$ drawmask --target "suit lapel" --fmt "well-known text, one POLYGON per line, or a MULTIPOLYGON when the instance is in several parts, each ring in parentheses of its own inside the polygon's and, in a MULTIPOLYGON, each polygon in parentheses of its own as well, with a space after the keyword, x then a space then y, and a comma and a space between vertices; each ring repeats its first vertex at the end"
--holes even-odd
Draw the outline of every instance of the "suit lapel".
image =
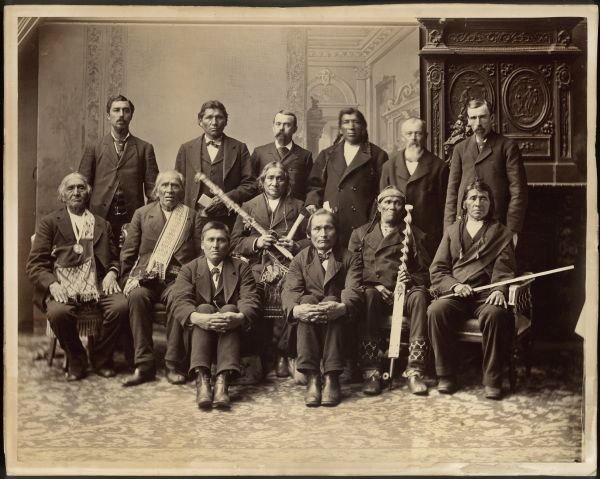
MULTIPOLYGON (((93 244, 96 245, 102 236, 103 232, 103 230, 100 226, 99 222, 95 216, 94 217, 94 225, 93 240, 93 244)), ((120 233, 120 231, 113 231, 113 236, 114 234, 117 238, 120 233)))
POLYGON ((270 144, 268 152, 271 157, 272 161, 281 161, 281 159, 277 150, 275 143, 274 142, 270 144))
POLYGON ((238 153, 238 146, 231 141, 224 133, 223 136, 223 159, 224 164, 223 166, 224 170, 223 177, 225 181, 229 173, 233 167, 236 161, 238 153))
POLYGON ((411 176, 406 166, 404 154, 404 150, 401 150, 396 160, 393 165, 396 171, 394 176, 398 177, 405 185, 408 182, 411 176))
POLYGON ((202 257, 198 262, 196 277, 196 287, 197 291, 202 297, 207 304, 212 304, 212 278, 208 268, 206 257, 202 257))
POLYGON ((114 140, 111 134, 107 134, 104 139, 104 150, 112 162, 116 167, 119 163, 119 159, 114 145, 114 140))
MULTIPOLYGON (((130 159, 138 157, 137 152, 137 142, 135 138, 131 134, 126 144, 125 149, 121 158, 118 162, 118 166, 121 166, 127 163, 130 159)), ((117 154, 113 146, 113 151, 115 151, 115 155, 117 154)))
MULTIPOLYGON (((274 216, 274 220, 271 226, 272 230, 273 229, 286 219, 286 216, 294 215, 294 210, 293 210, 289 196, 285 196, 287 197, 282 198, 279 203, 277 207, 274 216)), ((292 223, 293 225, 293 218, 292 223)))
MULTIPOLYGON (((75 243, 75 237, 73 229, 69 215, 66 206, 57 214, 57 221, 58 227, 63 237, 69 242, 75 243)), ((94 237, 96 236, 96 232, 94 232, 94 237)))
POLYGON ((150 227, 152 231, 155 235, 157 240, 159 238, 166 221, 161 209, 158 200, 150 211, 148 217, 148 222, 150 227))
POLYGON ((316 250, 312 246, 312 261, 309 262, 307 269, 309 277, 314 278, 318 284, 324 286, 325 282, 324 280, 325 276, 325 272, 324 272, 316 250))
MULTIPOLYGON (((332 251, 331 255, 329 256, 329 260, 327 266, 327 270, 325 274, 323 285, 324 291, 330 280, 332 280, 342 267, 342 263, 336 258, 336 253, 332 251)), ((317 260, 318 262, 318 255, 317 260)))
POLYGON ((428 151, 424 151, 422 156, 418 162, 417 167, 413 174, 408 181, 410 182, 414 182, 425 176, 430 172, 432 164, 432 159, 428 151))
POLYGON ((346 165, 343 153, 343 143, 340 143, 330 152, 331 156, 329 162, 330 166, 337 176, 341 178, 343 176, 346 169, 346 165))
MULTIPOLYGON (((361 147, 352 161, 345 170, 339 184, 343 183, 344 180, 353 172, 361 167, 370 160, 370 157, 365 150, 365 146, 361 144, 361 147)), ((343 155, 343 146, 341 150, 342 161, 346 162, 345 161, 343 155)))
MULTIPOLYGON (((494 140, 493 134, 489 133, 487 140, 484 145, 483 149, 478 153, 476 158, 475 163, 478 163, 482 161, 492 154, 493 150, 493 146, 494 140)), ((472 135, 474 147, 477 152, 477 146, 476 142, 475 135, 472 135)))
MULTIPOLYGON (((380 233, 382 238, 376 250, 376 254, 383 249, 391 246, 395 246, 401 243, 403 239, 403 235, 397 231, 397 232, 392 233, 385 237, 380 233)), ((379 224, 377 229, 380 230, 379 224)))
POLYGON ((230 259, 226 258, 223 263, 222 276, 222 287, 223 287, 225 303, 228 303, 232 296, 236 288, 238 281, 238 277, 237 272, 230 259))

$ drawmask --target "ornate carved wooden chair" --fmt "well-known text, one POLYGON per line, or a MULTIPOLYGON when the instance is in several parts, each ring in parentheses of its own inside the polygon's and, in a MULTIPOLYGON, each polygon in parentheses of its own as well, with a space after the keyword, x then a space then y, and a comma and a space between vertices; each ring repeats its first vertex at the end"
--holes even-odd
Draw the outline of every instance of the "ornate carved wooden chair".
MULTIPOLYGON (((520 283, 509 286, 508 304, 514 318, 514 333, 512 338, 508 364, 509 368, 509 381, 511 393, 515 390, 517 381, 516 368, 516 363, 519 358, 522 358, 526 368, 526 376, 530 378, 531 372, 533 338, 531 329, 533 312, 532 311, 532 304, 531 285, 534 279, 530 279, 520 283)), ((458 333, 458 341, 482 343, 482 334, 479 328, 478 320, 474 318, 468 320, 463 324, 463 328, 458 333)))

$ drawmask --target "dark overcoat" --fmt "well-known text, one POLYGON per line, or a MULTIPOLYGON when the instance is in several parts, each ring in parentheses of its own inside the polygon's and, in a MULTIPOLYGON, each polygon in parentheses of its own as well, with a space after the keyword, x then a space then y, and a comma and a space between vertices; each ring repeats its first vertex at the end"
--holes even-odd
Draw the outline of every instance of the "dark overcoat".
POLYGON ((430 259, 434 256, 442 236, 444 224, 444 210, 445 206, 449 171, 445 162, 427 150, 424 151, 412 176, 408 171, 404 157, 404 150, 400 150, 397 156, 384 164, 380 184, 380 190, 390 185, 396 186, 406 197, 406 203, 413 206, 412 215, 412 222, 425 233, 424 243, 430 259))
POLYGON ((106 218, 116 190, 119 185, 123 191, 127 209, 126 220, 130 221, 135 210, 145 204, 144 195, 150 200, 158 172, 158 168, 154 151, 152 145, 132 135, 128 138, 125 150, 120 161, 116 152, 112 135, 108 134, 101 139, 96 145, 86 147, 79 168, 79 172, 86 177, 92 188, 89 207, 91 212, 100 216, 106 218))
POLYGON ((320 207, 327 201, 336 214, 339 226, 338 231, 339 246, 346 247, 353 229, 357 228, 366 223, 373 211, 374 202, 379 192, 379 183, 383 165, 388 159, 388 154, 372 143, 362 144, 353 161, 347 166, 344 157, 344 143, 343 141, 322 151, 317 158, 311 172, 309 179, 309 190, 305 204, 320 207))
POLYGON ((450 169, 444 219, 445 228, 454 223, 461 213, 461 204, 466 186, 478 177, 492 188, 496 211, 495 217, 504 224, 514 233, 519 233, 522 229, 526 211, 528 195, 526 174, 519 148, 514 141, 492 131, 488 136, 484 148, 479 153, 474 134, 454 147, 450 169))
MULTIPOLYGON (((365 286, 381 284, 392 292, 395 288, 402 252, 402 244, 404 240, 404 233, 400 231, 389 234, 384 238, 378 221, 370 228, 368 223, 353 231, 348 249, 361 255, 363 267, 362 279, 365 286)), ((416 286, 429 286, 429 273, 428 268, 430 261, 423 245, 424 233, 414 226, 409 244, 409 252, 406 265, 410 276, 410 280, 407 285, 407 289, 416 286)))

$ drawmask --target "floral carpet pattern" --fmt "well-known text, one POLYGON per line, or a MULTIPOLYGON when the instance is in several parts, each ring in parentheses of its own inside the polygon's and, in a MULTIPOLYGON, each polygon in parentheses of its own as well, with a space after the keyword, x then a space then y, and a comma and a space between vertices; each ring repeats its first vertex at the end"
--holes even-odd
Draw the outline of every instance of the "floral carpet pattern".
POLYGON ((429 397, 410 395, 401 379, 393 390, 376 397, 364 397, 359 383, 343 386, 343 401, 337 408, 306 408, 303 403, 304 387, 271 375, 261 384, 254 386, 233 386, 231 390, 233 403, 231 411, 201 411, 196 408, 194 382, 179 386, 169 385, 161 370, 156 381, 131 388, 120 386, 123 370, 116 379, 105 379, 93 374, 76 383, 66 383, 58 359, 51 368, 43 361, 32 361, 33 352, 47 344, 47 337, 24 336, 19 339, 18 413, 17 458, 20 463, 51 469, 57 467, 126 472, 133 466, 146 474, 170 473, 193 474, 243 473, 266 474, 290 473, 383 474, 424 473, 439 463, 463 464, 500 467, 505 463, 572 463, 580 460, 582 452, 582 374, 581 355, 544 352, 537 356, 531 378, 526 380, 521 372, 517 391, 500 401, 490 401, 483 397, 477 358, 466 365, 461 375, 461 390, 451 396, 438 394, 432 378, 429 397))

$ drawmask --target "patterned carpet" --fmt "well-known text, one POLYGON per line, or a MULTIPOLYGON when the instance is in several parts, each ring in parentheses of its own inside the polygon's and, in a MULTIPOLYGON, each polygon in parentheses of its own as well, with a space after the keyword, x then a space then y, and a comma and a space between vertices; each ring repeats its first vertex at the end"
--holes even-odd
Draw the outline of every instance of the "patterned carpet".
POLYGON ((63 467, 85 471, 125 472, 136 466, 145 474, 171 473, 192 474, 245 473, 264 474, 291 473, 382 474, 429 473, 445 463, 454 463, 447 473, 495 471, 505 463, 572 463, 580 460, 582 425, 582 354, 543 352, 537 355, 536 363, 530 380, 521 379, 517 392, 501 401, 485 400, 479 381, 478 357, 468 363, 461 375, 461 391, 451 396, 440 395, 435 389, 435 381, 428 381, 433 388, 427 398, 410 395, 401 380, 394 390, 373 398, 362 396, 359 384, 344 385, 344 401, 336 408, 306 408, 303 404, 303 387, 270 375, 265 383, 255 386, 236 386, 231 389, 234 402, 231 412, 199 411, 195 404, 193 382, 179 387, 168 384, 162 371, 157 381, 132 388, 122 388, 118 379, 106 379, 93 375, 78 383, 65 383, 58 360, 51 369, 44 361, 32 362, 32 354, 47 343, 47 337, 22 336, 19 341, 18 415, 17 457, 19 462, 49 472, 63 467), (463 463, 471 463, 470 469, 459 469, 463 463))

